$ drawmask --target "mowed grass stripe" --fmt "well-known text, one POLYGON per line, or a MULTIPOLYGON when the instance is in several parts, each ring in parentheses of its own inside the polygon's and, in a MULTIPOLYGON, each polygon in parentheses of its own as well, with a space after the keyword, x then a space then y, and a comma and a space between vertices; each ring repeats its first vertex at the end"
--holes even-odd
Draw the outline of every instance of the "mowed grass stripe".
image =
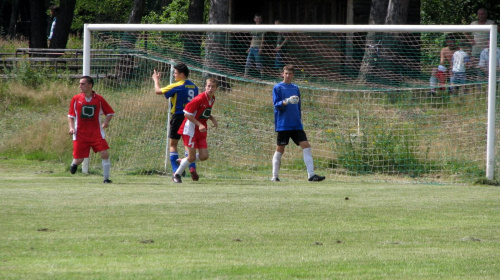
POLYGON ((0 174, 0 244, 0 279, 310 279, 334 279, 339 278, 362 279, 493 279, 500 274, 500 228, 498 187, 474 185, 441 185, 374 183, 345 183, 330 181, 315 184, 302 181, 291 181, 278 183, 231 180, 202 180, 194 183, 187 178, 183 184, 175 184, 165 176, 130 176, 114 173, 113 184, 103 185, 99 175, 84 175, 68 176, 65 171, 35 174, 11 171, 0 174))

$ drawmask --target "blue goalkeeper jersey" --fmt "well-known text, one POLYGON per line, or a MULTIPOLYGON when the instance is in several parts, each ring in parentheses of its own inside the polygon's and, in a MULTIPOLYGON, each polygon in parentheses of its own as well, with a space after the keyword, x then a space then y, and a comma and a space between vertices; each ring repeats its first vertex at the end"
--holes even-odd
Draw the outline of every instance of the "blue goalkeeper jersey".
POLYGON ((184 114, 183 110, 187 103, 191 101, 194 97, 198 95, 198 87, 194 83, 189 80, 182 80, 169 85, 161 89, 164 94, 165 98, 171 98, 171 114, 184 114))
POLYGON ((290 97, 294 95, 300 96, 300 92, 298 86, 291 83, 289 84, 282 82, 275 85, 273 89, 273 101, 274 107, 275 127, 275 131, 299 130, 303 129, 301 118, 301 102, 294 104, 283 105, 283 100, 290 97))

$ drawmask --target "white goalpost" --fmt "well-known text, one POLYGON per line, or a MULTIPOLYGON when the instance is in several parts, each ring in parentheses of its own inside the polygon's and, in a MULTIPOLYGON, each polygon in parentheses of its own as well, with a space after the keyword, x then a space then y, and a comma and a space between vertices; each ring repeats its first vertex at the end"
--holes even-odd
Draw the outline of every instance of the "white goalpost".
MULTIPOLYGON (((296 83, 308 97, 302 99, 306 129, 315 149, 315 164, 334 178, 356 174, 405 174, 439 179, 444 174, 455 174, 462 168, 467 173, 483 172, 483 176, 490 180, 495 178, 496 133, 497 51, 490 51, 487 71, 483 74, 472 57, 470 72, 465 85, 446 83, 440 86, 437 96, 428 96, 430 71, 438 64, 440 46, 436 42, 442 42, 445 34, 457 34, 457 41, 464 41, 460 34, 480 32, 488 35, 490 50, 497 49, 497 25, 250 25, 146 24, 84 24, 83 75, 94 75, 101 69, 95 54, 105 48, 121 53, 120 59, 127 57, 129 72, 122 74, 125 62, 114 59, 106 74, 97 74, 98 78, 109 79, 105 89, 118 88, 129 96, 129 90, 124 88, 127 83, 133 84, 137 93, 134 98, 163 113, 151 113, 153 119, 169 118, 166 109, 157 107, 160 100, 150 101, 147 92, 152 90, 149 72, 153 64, 169 71, 171 83, 174 62, 184 62, 189 66, 200 89, 206 76, 216 76, 224 85, 221 101, 222 120, 227 122, 225 131, 216 133, 213 140, 216 147, 215 161, 226 167, 229 160, 233 172, 266 174, 270 161, 269 154, 274 144, 271 104, 268 99, 273 84, 279 81, 279 64, 288 63, 298 66, 296 83), (260 62, 246 57, 252 32, 266 35, 267 46, 260 62), (279 35, 288 39, 285 52, 276 51, 274 44, 279 35), (485 137, 481 136, 483 128, 470 131, 477 124, 484 125, 485 137), (250 77, 244 75, 250 69, 250 77), (480 110, 488 112, 484 117, 480 110), (234 156, 227 149, 233 149, 234 156)), ((290 152, 291 161, 285 162, 283 168, 293 175, 301 156, 290 152)), ((167 170, 168 158, 168 137, 153 140, 165 147, 163 172, 167 170)), ((88 172, 89 162, 86 158, 81 171, 88 172)), ((124 163, 128 158, 124 156, 118 159, 124 163)), ((140 169, 157 169, 149 166, 140 169)), ((130 112, 136 108, 126 107, 130 112)))

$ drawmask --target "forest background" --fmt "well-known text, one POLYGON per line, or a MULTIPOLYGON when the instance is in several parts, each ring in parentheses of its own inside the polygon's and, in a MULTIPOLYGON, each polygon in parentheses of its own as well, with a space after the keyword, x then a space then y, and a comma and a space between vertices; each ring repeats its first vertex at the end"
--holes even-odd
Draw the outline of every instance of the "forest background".
MULTIPOLYGON (((70 35, 81 39, 84 23, 156 23, 181 24, 185 23, 202 24, 206 23, 217 24, 227 23, 229 11, 229 0, 132 0, 126 1, 116 0, 0 0, 0 36, 10 39, 17 38, 29 38, 29 47, 36 48, 66 48, 70 35), (48 42, 47 38, 52 20, 49 7, 57 4, 60 8, 54 38, 48 42)), ((476 15, 479 8, 483 7, 488 10, 488 18, 496 22, 500 21, 500 5, 497 1, 479 0, 421 0, 420 23, 424 25, 439 24, 469 24, 477 19, 476 15)), ((405 24, 408 11, 409 0, 371 0, 371 7, 369 24, 405 24)), ((253 24, 252 19, 248 18, 248 24, 253 24)))

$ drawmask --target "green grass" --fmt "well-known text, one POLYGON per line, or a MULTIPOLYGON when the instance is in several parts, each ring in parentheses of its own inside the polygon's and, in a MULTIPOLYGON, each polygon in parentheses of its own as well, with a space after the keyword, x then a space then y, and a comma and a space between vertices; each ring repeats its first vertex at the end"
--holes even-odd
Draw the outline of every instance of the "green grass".
POLYGON ((1 158, 0 166, 0 279, 497 279, 500 274, 500 227, 498 187, 478 185, 363 183, 345 183, 329 180, 316 184, 284 178, 280 184, 263 181, 239 180, 213 180, 202 177, 198 183, 186 179, 183 184, 173 184, 169 178, 161 176, 133 176, 112 172, 113 184, 103 185, 100 174, 70 176, 66 165, 43 162, 1 158))

